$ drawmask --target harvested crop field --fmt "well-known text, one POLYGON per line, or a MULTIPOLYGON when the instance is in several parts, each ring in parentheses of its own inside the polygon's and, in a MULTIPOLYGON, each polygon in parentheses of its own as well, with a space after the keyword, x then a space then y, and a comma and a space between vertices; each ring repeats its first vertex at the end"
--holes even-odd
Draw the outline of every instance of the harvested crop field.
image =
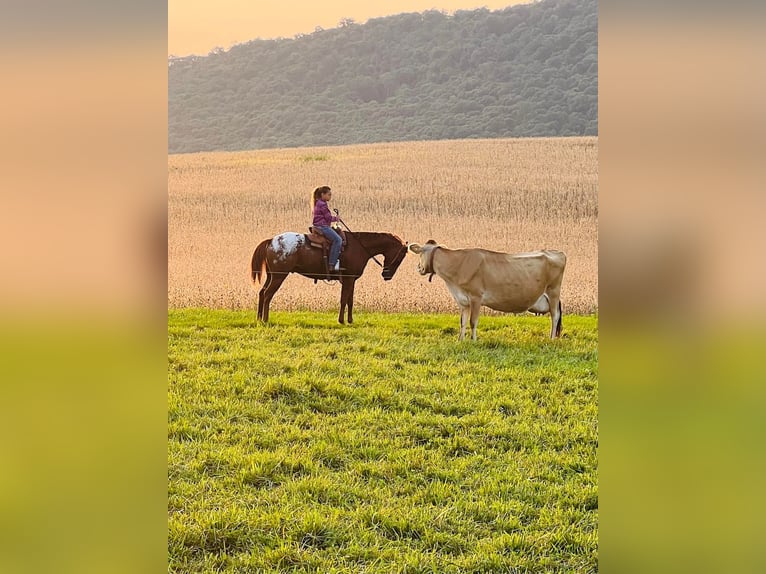
MULTIPOLYGON (((548 248, 563 250, 569 257, 562 292, 565 313, 588 314, 597 311, 598 139, 594 137, 407 142, 331 147, 170 155, 168 161, 169 192, 168 305, 172 308, 197 307, 252 310, 257 304, 257 291, 249 280, 249 261, 257 242, 285 231, 306 231, 310 221, 310 194, 317 185, 330 185, 334 191, 331 207, 338 208, 344 221, 355 231, 384 231, 394 233, 408 242, 423 242, 431 238, 449 247, 481 247, 498 251, 519 252, 548 248)), ((359 311, 399 312, 403 311, 456 312, 456 305, 440 279, 431 283, 416 273, 416 257, 408 256, 391 282, 384 282, 373 262, 356 285, 355 308, 359 311)), ((272 301, 273 310, 337 310, 339 286, 291 275, 272 301)))

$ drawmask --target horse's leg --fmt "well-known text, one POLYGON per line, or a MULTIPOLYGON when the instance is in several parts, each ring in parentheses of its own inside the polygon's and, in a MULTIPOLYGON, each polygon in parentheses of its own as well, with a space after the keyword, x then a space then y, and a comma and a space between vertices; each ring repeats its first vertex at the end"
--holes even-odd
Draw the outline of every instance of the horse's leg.
POLYGON ((258 312, 257 316, 258 320, 263 320, 264 310, 264 305, 266 297, 266 293, 271 280, 272 275, 267 271, 265 280, 262 287, 259 292, 258 301, 258 312))
POLYGON ((354 297, 355 287, 355 283, 356 279, 351 277, 350 284, 350 291, 348 301, 348 315, 347 319, 349 324, 353 323, 353 316, 352 316, 354 297))
MULTIPOLYGON (((352 283, 349 282, 348 278, 343 278, 341 282, 342 286, 340 302, 340 308, 338 320, 340 324, 344 324, 344 316, 346 307, 349 301, 350 288, 352 288, 352 283)), ((349 305, 349 322, 351 322, 350 307, 349 305)))
POLYGON ((287 273, 272 274, 269 282, 268 287, 264 295, 263 322, 268 322, 269 314, 269 309, 272 298, 286 278, 287 273))

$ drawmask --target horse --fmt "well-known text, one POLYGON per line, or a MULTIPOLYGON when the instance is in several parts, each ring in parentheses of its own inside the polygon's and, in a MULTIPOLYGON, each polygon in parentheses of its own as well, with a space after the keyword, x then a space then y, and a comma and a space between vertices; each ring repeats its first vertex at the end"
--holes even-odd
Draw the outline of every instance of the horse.
POLYGON ((371 258, 381 265, 373 256, 383 254, 382 278, 387 281, 391 280, 408 252, 406 243, 395 234, 379 232, 347 232, 347 244, 340 256, 341 271, 337 276, 329 275, 323 255, 322 249, 311 246, 306 234, 290 232, 286 232, 263 241, 256 247, 251 260, 251 278, 254 285, 261 284, 258 305, 258 319, 267 324, 269 316, 269 308, 272 298, 290 273, 296 273, 315 280, 338 279, 341 283, 340 313, 338 318, 339 324, 344 324, 344 315, 347 307, 347 320, 349 324, 353 323, 353 307, 355 283, 363 273, 368 262, 371 258))

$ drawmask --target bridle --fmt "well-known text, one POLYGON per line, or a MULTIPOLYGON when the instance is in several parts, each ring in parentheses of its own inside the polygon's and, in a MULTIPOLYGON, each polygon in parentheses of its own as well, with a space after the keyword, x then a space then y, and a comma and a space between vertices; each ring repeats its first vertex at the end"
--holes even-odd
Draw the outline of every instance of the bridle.
MULTIPOLYGON (((400 254, 404 251, 406 256, 407 247, 406 243, 405 245, 404 243, 394 257, 392 258, 392 262, 396 263, 399 259, 400 254)), ((390 267, 387 267, 383 266, 383 270, 384 274, 387 270, 390 270, 390 267)))
MULTIPOLYGON (((383 272, 390 271, 390 267, 387 267, 380 263, 375 256, 375 255, 370 252, 361 240, 347 225, 340 217, 337 209, 333 211, 335 211, 338 221, 345 227, 347 231, 359 244, 367 254, 378 266, 382 268, 383 272)), ((407 245, 405 243, 396 254, 396 257, 392 260, 396 261, 402 251, 407 249, 407 245)))
POLYGON ((358 242, 370 258, 379 266, 385 270, 385 268, 366 247, 351 229, 347 225, 344 221, 340 218, 338 209, 334 209, 338 222, 342 224, 346 229, 349 234, 358 242))
MULTIPOLYGON (((381 267, 383 272, 391 271, 391 268, 384 265, 379 262, 372 253, 368 250, 359 237, 349 230, 349 233, 354 237, 364 250, 370 257, 376 263, 381 267)), ((403 244, 392 259, 390 260, 394 263, 399 260, 400 255, 403 251, 406 256, 407 245, 403 244)))

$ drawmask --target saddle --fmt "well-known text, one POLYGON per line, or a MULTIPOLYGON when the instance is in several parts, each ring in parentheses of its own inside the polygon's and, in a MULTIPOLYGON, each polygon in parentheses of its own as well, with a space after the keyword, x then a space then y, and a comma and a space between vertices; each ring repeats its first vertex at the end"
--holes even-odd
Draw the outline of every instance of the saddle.
MULTIPOLYGON (((323 254, 326 258, 329 254, 329 249, 331 244, 328 239, 312 226, 313 227, 309 227, 309 232, 307 235, 308 240, 311 247, 322 249, 323 254)), ((342 240, 341 247, 341 252, 344 251, 347 243, 346 232, 340 229, 334 229, 340 235, 342 240)))
MULTIPOLYGON (((312 226, 310 226, 307 236, 310 248, 317 248, 322 250, 324 264, 327 275, 327 279, 337 279, 329 275, 328 261, 329 255, 329 251, 331 243, 328 239, 312 226)), ((341 253, 344 251, 347 243, 346 232, 338 228, 334 228, 341 238, 341 253)), ((314 277, 314 283, 316 284, 318 279, 314 277)))

